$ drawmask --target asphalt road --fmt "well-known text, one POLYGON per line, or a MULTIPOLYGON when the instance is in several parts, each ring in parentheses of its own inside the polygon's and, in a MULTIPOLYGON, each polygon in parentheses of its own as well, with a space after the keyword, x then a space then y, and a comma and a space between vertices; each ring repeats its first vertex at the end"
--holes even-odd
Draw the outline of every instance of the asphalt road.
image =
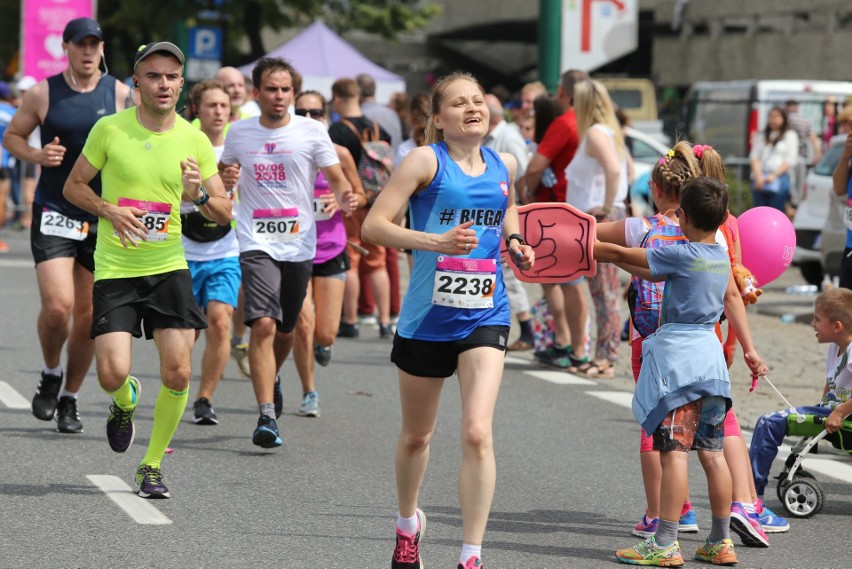
MULTIPOLYGON (((103 433, 109 402, 91 373, 81 393, 80 410, 85 427, 82 435, 58 435, 53 424, 36 420, 27 408, 42 364, 35 328, 39 297, 24 235, 9 236, 12 251, 0 258, 0 379, 12 390, 0 390, 0 567, 87 568, 181 567, 388 568, 396 513, 392 453, 400 421, 395 370, 389 362, 390 342, 379 340, 376 328, 364 328, 360 339, 338 341, 329 367, 317 371, 322 417, 314 420, 295 416, 300 394, 292 363, 285 366, 285 414, 280 422, 285 446, 268 452, 250 444, 257 413, 250 385, 230 363, 214 401, 221 425, 210 427, 195 426, 189 409, 162 467, 173 498, 151 503, 131 495, 132 475, 147 443, 158 381, 156 352, 151 342, 134 341, 134 373, 143 381, 136 442, 126 454, 111 453, 103 433), (141 524, 115 501, 130 503, 131 511, 150 506, 146 519, 159 524, 141 524), (105 492, 94 481, 129 486, 105 492), (22 408, 15 408, 15 392, 23 396, 22 408)), ((617 566, 613 551, 637 543, 629 531, 643 511, 643 497, 636 453, 638 429, 629 410, 629 381, 578 382, 566 374, 541 370, 522 357, 507 363, 495 424, 498 485, 484 547, 484 560, 487 568, 592 568, 617 566)), ((794 520, 789 533, 772 535, 770 549, 737 548, 741 568, 838 568, 851 566, 842 543, 852 527, 852 468, 840 471, 840 479, 816 473, 828 496, 823 512, 809 520, 794 520)), ((448 380, 420 504, 428 518, 422 553, 427 567, 456 567, 462 526, 457 501, 459 402, 454 380, 448 380)), ((691 491, 701 527, 709 530, 710 514, 704 479, 696 458, 691 458, 691 491)), ((706 533, 680 536, 688 567, 701 565, 688 559, 706 533)), ((773 491, 767 493, 769 506, 781 510, 773 491)), ((841 467, 852 467, 852 460, 841 460, 841 467)))

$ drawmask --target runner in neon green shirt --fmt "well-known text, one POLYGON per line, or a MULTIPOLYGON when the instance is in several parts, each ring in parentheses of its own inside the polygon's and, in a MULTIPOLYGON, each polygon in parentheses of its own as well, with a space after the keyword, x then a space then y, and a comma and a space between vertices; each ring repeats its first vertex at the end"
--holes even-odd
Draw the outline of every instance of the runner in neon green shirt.
POLYGON ((176 430, 186 406, 191 368, 191 352, 197 330, 208 326, 195 301, 182 245, 179 213, 182 196, 194 203, 205 217, 225 225, 230 219, 230 202, 216 168, 212 146, 206 136, 176 115, 175 107, 183 84, 183 54, 175 44, 159 42, 141 46, 135 55, 134 86, 139 89, 141 105, 97 122, 65 185, 64 194, 69 201, 100 217, 95 259, 95 283, 93 289, 93 327, 98 380, 113 401, 106 429, 108 442, 114 452, 125 452, 133 442, 135 431, 133 419, 140 392, 140 381, 130 376, 131 336, 154 338, 161 360, 162 384, 154 410, 154 419, 149 445, 136 474, 137 493, 144 498, 170 498, 159 464, 176 430), (102 198, 97 195, 88 184, 100 171, 102 175, 102 198))

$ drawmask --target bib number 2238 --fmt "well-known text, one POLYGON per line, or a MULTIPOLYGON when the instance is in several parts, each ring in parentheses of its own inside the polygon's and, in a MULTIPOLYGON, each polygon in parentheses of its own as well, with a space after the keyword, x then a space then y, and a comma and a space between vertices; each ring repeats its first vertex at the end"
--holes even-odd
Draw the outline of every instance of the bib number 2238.
POLYGON ((493 307, 494 288, 496 287, 496 275, 497 263, 495 259, 474 259, 439 256, 437 260, 432 300, 433 304, 456 308, 475 309, 489 308, 493 307))

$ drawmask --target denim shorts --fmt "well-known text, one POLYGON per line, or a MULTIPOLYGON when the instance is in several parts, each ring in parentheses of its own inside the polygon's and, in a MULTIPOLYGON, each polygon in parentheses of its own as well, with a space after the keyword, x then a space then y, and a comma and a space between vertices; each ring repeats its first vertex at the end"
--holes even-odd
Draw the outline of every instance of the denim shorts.
POLYGON ((721 396, 710 396, 693 401, 675 409, 666 416, 653 435, 653 448, 657 451, 677 451, 686 452, 691 449, 698 450, 723 451, 725 418, 728 410, 728 399, 721 396))

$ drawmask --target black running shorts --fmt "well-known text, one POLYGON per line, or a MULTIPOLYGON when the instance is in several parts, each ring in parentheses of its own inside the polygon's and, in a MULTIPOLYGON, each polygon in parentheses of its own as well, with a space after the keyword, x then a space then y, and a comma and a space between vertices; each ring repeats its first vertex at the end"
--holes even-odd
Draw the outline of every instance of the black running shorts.
POLYGON ((30 233, 30 241, 32 254, 36 265, 42 262, 56 258, 70 257, 90 272, 94 272, 94 253, 97 237, 97 223, 90 223, 87 237, 82 241, 50 235, 44 235, 41 231, 41 227, 43 216, 42 206, 34 205, 32 215, 32 225, 30 233))
POLYGON ((411 375, 423 377, 445 378, 453 375, 457 367, 459 354, 472 348, 485 347, 490 347, 506 352, 509 333, 509 326, 483 326, 475 329, 468 337, 459 340, 442 342, 402 338, 398 333, 394 336, 391 360, 401 370, 411 375))

